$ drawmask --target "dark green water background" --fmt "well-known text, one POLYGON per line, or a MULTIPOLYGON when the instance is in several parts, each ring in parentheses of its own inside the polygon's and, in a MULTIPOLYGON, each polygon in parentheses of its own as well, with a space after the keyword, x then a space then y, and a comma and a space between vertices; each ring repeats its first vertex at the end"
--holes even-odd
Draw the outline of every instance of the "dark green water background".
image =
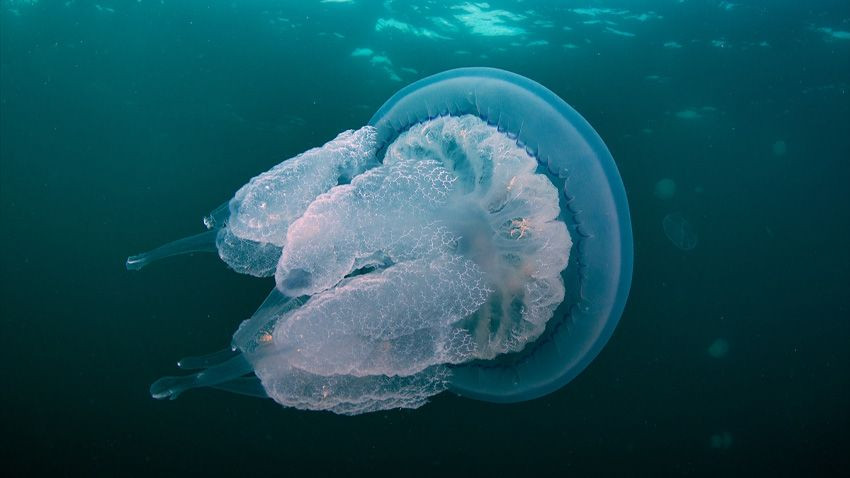
POLYGON ((74 475, 322 476, 352 470, 373 474, 571 476, 604 473, 652 475, 838 475, 850 470, 850 306, 850 41, 837 32, 850 32, 850 4, 843 1, 756 1, 735 5, 715 1, 493 2, 482 11, 504 9, 523 16, 506 22, 526 31, 514 36, 479 36, 457 19, 463 2, 382 2, 252 1, 32 2, 1 0, 0 5, 0 373, 0 461, 4 470, 74 475), (534 78, 567 100, 594 125, 616 158, 629 196, 635 236, 635 273, 630 298, 618 330, 596 361, 570 385, 540 400, 498 406, 443 394, 421 409, 344 417, 282 408, 274 403, 213 391, 192 391, 173 403, 151 400, 147 386, 159 376, 175 373, 176 358, 220 349, 263 299, 272 283, 235 274, 212 256, 178 257, 136 273, 124 270, 125 256, 203 229, 200 218, 258 172, 363 123, 398 88, 423 76, 459 66, 497 66, 534 78), (667 213, 680 212, 700 235, 694 251, 680 251, 665 236, 660 222, 667 213), (585 24, 594 19, 570 8, 619 8, 661 15, 642 22, 613 12, 599 15, 617 24, 585 24), (396 28, 375 31, 378 18, 392 19, 451 38, 432 38, 396 28), (652 191, 662 177, 676 181, 676 196, 662 201, 652 191), (726 356, 715 358, 707 350, 719 338, 730 344, 726 356), (354 48, 370 48, 393 65, 368 57, 351 56, 354 48), (432 17, 447 18, 456 30, 440 30, 432 17))

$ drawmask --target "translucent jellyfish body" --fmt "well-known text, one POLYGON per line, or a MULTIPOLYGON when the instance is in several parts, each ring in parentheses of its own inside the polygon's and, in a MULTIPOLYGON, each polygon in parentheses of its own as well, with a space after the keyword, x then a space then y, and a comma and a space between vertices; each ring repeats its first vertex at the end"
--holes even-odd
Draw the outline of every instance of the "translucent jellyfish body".
POLYGON ((270 398, 285 406, 352 414, 395 408, 415 408, 442 391, 489 401, 508 402, 536 398, 560 388, 586 367, 610 337, 623 310, 631 278, 632 245, 628 209, 622 183, 610 154, 592 127, 562 100, 532 80, 501 70, 476 68, 449 71, 415 82, 392 97, 363 128, 345 132, 323 146, 289 159, 251 180, 204 221, 212 230, 127 259, 128 268, 138 269, 152 260, 188 251, 213 250, 235 271, 256 276, 274 276, 276 286, 253 316, 241 323, 228 351, 180 360, 181 369, 203 369, 192 375, 162 378, 150 387, 155 398, 174 398, 187 389, 205 386, 270 398))
POLYGON ((668 238, 677 248, 687 251, 694 249, 698 242, 698 234, 692 225, 679 213, 670 213, 665 216, 662 221, 662 226, 665 234, 668 238))

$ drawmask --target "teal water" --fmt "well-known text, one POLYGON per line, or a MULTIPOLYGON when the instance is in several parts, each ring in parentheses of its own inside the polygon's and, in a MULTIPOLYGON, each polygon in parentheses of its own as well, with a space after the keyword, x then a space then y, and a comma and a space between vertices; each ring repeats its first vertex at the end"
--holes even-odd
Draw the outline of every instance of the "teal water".
POLYGON ((0 5, 0 328, 4 340, 0 415, 3 469, 35 474, 88 475, 342 474, 346 471, 446 475, 498 472, 519 474, 842 475, 848 472, 850 380, 850 250, 850 138, 850 5, 842 1, 719 1, 451 2, 188 1, 64 2, 1 0, 0 5), (272 283, 234 274, 211 256, 174 258, 136 273, 124 270, 126 256, 203 229, 201 218, 253 176, 286 158, 362 125, 395 90, 421 77, 460 66, 491 66, 514 71, 542 83, 574 106, 601 133, 616 160, 628 192, 635 235, 635 274, 628 305, 613 339, 584 373, 556 394, 516 405, 494 405, 442 394, 420 409, 347 417, 282 408, 274 403, 209 390, 191 391, 173 403, 151 400, 147 388, 158 376, 175 371, 174 358, 217 350, 264 298, 272 283), (671 213, 686 220, 697 245, 685 251, 670 240, 661 223, 671 213))

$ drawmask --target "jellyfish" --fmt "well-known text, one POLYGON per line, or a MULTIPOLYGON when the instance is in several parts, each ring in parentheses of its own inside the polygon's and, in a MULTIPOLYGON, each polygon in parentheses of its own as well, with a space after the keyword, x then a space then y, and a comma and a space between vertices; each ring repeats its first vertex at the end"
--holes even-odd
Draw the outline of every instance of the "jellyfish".
POLYGON ((126 268, 135 270, 164 257, 198 251, 213 251, 234 271, 259 277, 274 277, 275 286, 254 314, 240 324, 226 349, 212 354, 181 359, 177 367, 195 373, 158 379, 149 390, 155 399, 173 399, 189 389, 208 387, 274 400, 283 406, 351 415, 395 408, 417 408, 442 391, 484 401, 506 403, 534 399, 558 390, 588 366, 612 335, 626 303, 632 272, 632 232, 625 190, 612 157, 600 137, 580 115, 550 90, 523 76, 493 68, 462 68, 433 75, 407 86, 390 98, 363 128, 343 132, 329 142, 283 162, 252 179, 204 219, 207 231, 128 258, 126 268))
POLYGON ((728 354, 730 346, 728 342, 724 338, 719 338, 714 340, 707 349, 708 354, 713 358, 719 359, 724 357, 728 354))
POLYGON ((732 433, 725 431, 711 435, 709 442, 711 447, 712 448, 724 450, 728 449, 732 446, 734 441, 732 433))
POLYGON ((787 152, 787 146, 784 140, 778 140, 773 143, 772 147, 772 151, 775 156, 784 156, 787 152))
POLYGON ((656 182, 654 189, 654 194, 657 198, 666 200, 672 198, 675 194, 677 186, 675 182, 671 179, 667 178, 664 178, 656 182))
POLYGON ((679 213, 670 213, 665 216, 662 221, 662 227, 666 236, 677 248, 687 251, 694 249, 698 241, 698 236, 692 225, 679 213))

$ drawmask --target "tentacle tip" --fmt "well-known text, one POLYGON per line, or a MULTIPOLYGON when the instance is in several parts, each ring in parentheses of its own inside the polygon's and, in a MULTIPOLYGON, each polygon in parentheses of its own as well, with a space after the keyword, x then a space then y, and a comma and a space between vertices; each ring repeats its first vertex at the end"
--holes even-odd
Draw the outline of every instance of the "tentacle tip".
POLYGON ((157 400, 172 399, 174 398, 170 392, 171 391, 163 391, 159 392, 151 392, 151 397, 157 400))
POLYGON ((184 388, 178 385, 181 381, 181 377, 162 377, 153 383, 149 389, 152 398, 159 400, 167 399, 172 400, 176 399, 184 390, 184 388))
POLYGON ((143 268, 146 264, 146 259, 145 261, 144 255, 135 255, 129 256, 126 260, 125 265, 127 270, 139 270, 143 268))

